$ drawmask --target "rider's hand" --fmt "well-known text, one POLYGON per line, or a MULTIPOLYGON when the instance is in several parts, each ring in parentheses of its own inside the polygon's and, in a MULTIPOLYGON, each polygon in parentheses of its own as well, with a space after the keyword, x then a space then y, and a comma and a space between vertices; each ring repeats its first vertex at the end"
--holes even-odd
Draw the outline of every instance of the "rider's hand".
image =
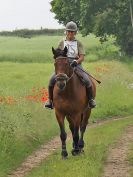
POLYGON ((72 67, 76 67, 78 65, 77 60, 73 60, 71 64, 69 65, 72 67))

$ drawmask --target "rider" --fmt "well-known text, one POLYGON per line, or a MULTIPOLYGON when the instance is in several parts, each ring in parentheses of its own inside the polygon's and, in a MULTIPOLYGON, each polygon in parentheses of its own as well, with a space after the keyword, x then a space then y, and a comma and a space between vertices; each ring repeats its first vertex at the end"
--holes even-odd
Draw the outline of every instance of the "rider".
MULTIPOLYGON (((96 103, 93 97, 92 83, 91 82, 87 74, 84 72, 82 67, 81 64, 84 60, 85 51, 84 50, 82 43, 75 38, 77 31, 77 24, 72 21, 71 21, 66 24, 66 38, 60 41, 59 44, 58 49, 59 47, 62 51, 66 45, 68 49, 67 56, 69 58, 72 67, 77 67, 78 71, 82 73, 83 79, 85 83, 88 95, 89 106, 92 108, 94 108, 96 105, 96 103)), ((45 108, 53 109, 53 91, 54 85, 56 81, 55 80, 55 74, 53 74, 50 80, 48 89, 49 91, 49 99, 47 103, 45 104, 45 108)))

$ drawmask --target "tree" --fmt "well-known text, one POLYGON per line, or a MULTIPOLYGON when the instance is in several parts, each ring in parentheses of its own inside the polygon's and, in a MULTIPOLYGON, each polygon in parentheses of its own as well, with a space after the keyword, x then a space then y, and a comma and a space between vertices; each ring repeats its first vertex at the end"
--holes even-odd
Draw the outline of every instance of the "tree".
POLYGON ((65 25, 69 20, 70 22, 70 19, 74 21, 79 25, 80 11, 80 1, 78 0, 53 0, 52 2, 51 0, 51 3, 52 9, 50 10, 56 14, 55 18, 60 22, 58 23, 60 23, 65 25))
POLYGON ((133 0, 72 0, 53 0, 51 3, 52 9, 50 10, 56 14, 55 18, 58 19, 59 23, 61 23, 65 25, 67 22, 72 20, 76 22, 80 30, 83 35, 88 35, 89 33, 93 33, 97 36, 99 37, 102 42, 106 40, 107 40, 107 36, 111 35, 115 35, 117 43, 119 44, 121 48, 125 53, 129 55, 133 55, 133 16, 132 12, 133 0))

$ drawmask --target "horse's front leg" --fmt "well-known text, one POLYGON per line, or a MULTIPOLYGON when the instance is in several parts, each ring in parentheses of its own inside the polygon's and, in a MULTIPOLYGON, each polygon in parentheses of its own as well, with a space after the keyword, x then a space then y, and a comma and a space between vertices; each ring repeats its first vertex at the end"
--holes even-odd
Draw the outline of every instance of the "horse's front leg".
POLYGON ((83 151, 84 145, 84 141, 83 137, 84 139, 84 134, 86 129, 87 123, 88 125, 88 120, 90 116, 91 112, 91 109, 89 109, 85 112, 84 112, 82 121, 81 121, 80 125, 80 129, 81 135, 79 141, 79 147, 81 150, 82 151, 83 151))
POLYGON ((63 159, 67 158, 68 154, 67 152, 66 145, 67 133, 66 135, 64 123, 65 115, 61 113, 57 112, 56 111, 56 116, 60 129, 60 136, 62 144, 62 150, 61 154, 63 159))
POLYGON ((74 124, 73 140, 73 146, 72 155, 74 155, 74 156, 79 154, 80 152, 79 143, 78 145, 79 141, 79 130, 81 119, 81 114, 77 114, 73 116, 74 124))

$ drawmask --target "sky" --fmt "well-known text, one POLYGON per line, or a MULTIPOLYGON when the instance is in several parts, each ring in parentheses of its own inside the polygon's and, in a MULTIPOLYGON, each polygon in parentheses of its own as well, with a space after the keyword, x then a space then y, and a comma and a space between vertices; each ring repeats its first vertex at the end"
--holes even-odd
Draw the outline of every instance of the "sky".
POLYGON ((58 21, 54 19, 54 15, 55 16, 51 11, 50 13, 51 5, 48 3, 52 0, 0 0, 0 31, 5 30, 12 30, 25 28, 34 29, 40 29, 41 27, 46 28, 63 28, 63 26, 61 25, 59 25, 58 21))

